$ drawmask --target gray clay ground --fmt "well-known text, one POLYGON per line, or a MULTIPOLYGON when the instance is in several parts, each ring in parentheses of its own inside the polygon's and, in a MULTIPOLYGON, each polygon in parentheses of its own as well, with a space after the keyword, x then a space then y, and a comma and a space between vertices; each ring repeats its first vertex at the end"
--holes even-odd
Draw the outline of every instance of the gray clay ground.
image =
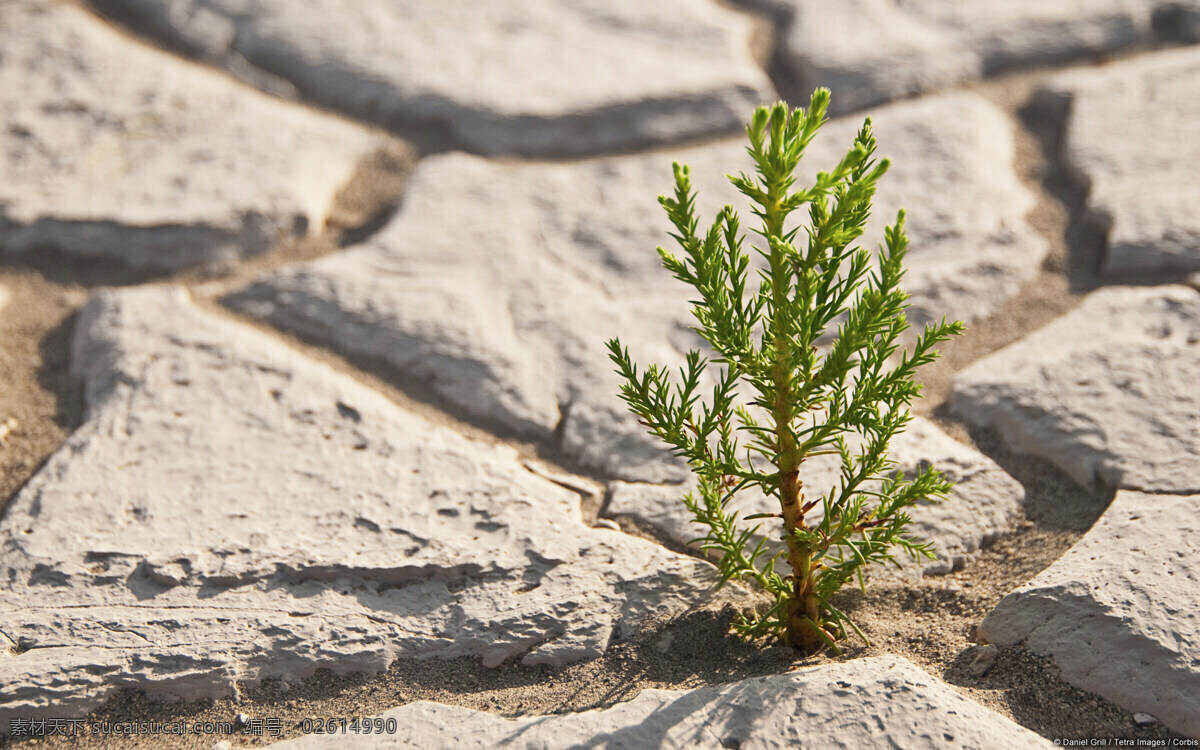
MULTIPOLYGON (((1194 744, 1200 730, 1200 224, 1199 1, 1036 2, 743 0, 516 0, 504 3, 221 0, 8 0, 0 5, 0 728, 0 747, 145 748, 322 747, 1036 747, 1066 738, 1112 737, 1194 744), (739 128, 755 105, 782 97, 802 106, 815 85, 833 87, 834 115, 801 169, 829 169, 868 113, 893 170, 880 184, 869 245, 902 206, 908 208, 910 320, 963 319, 970 328, 925 375, 929 397, 893 450, 902 471, 933 463, 957 483, 949 503, 914 510, 914 529, 934 542, 940 559, 873 576, 873 588, 838 599, 873 639, 834 659, 739 643, 727 632, 731 614, 755 596, 736 587, 714 595, 715 567, 687 543, 696 533, 679 502, 688 474, 625 413, 603 342, 620 334, 638 360, 678 364, 694 345, 685 290, 660 268, 653 246, 670 242, 655 196, 670 189, 670 161, 690 163, 704 215, 740 198, 720 175, 749 168, 739 128), (116 734, 114 724, 213 721, 190 735, 116 734), (314 735, 314 717, 370 720, 386 734, 314 735)), ((827 486, 835 468, 805 466, 809 486, 827 486)))

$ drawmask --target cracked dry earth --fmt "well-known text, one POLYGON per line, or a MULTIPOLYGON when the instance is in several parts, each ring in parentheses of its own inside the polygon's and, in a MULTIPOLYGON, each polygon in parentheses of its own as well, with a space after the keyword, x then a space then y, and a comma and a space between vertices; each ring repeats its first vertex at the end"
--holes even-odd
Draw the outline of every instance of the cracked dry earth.
MULTIPOLYGON (((951 0, 659 0, 518 0, 502 3, 324 0, 5 0, 0 9, 0 748, 456 747, 1032 747, 1099 738, 1194 747, 1200 728, 1200 185, 1200 2, 1156 0, 976 3, 951 0), (619 333, 639 361, 679 362, 692 345, 686 292, 660 268, 653 247, 669 242, 656 195, 670 189, 672 159, 691 163, 704 216, 738 197, 719 175, 748 168, 740 126, 755 105, 781 98, 802 105, 815 85, 831 86, 836 111, 801 169, 827 168, 868 113, 894 166, 879 188, 877 218, 908 207, 910 319, 962 318, 970 328, 926 371, 917 420, 893 448, 902 469, 930 461, 958 483, 950 501, 913 514, 941 558, 874 574, 867 592, 845 591, 837 601, 871 637, 835 658, 737 642, 727 627, 750 591, 712 591, 715 567, 686 544, 693 534, 677 498, 688 475, 625 414, 602 342, 619 333)), ((805 479, 820 484, 830 468, 814 465, 805 479)))

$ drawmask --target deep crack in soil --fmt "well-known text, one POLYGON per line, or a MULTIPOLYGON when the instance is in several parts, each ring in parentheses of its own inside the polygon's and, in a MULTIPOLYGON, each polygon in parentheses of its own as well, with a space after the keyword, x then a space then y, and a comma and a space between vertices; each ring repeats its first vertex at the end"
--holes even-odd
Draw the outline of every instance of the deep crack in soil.
POLYGON ((37 271, 0 266, 0 285, 10 291, 11 299, 0 311, 0 372, 3 376, 0 398, 0 478, 0 513, 5 508, 9 499, 39 470, 46 460, 82 422, 82 395, 68 375, 69 346, 74 313, 86 297, 86 291, 78 285, 60 284, 45 280, 37 271))

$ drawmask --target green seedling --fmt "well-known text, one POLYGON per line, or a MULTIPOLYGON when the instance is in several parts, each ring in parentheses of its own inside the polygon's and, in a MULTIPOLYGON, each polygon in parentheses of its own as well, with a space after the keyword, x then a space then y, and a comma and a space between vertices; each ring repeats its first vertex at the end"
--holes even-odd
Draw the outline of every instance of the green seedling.
POLYGON ((914 371, 938 357, 933 346, 964 330, 961 322, 928 325, 910 348, 896 357, 899 337, 908 328, 906 294, 899 286, 907 244, 902 210, 887 231, 875 265, 868 250, 851 245, 863 233, 877 184, 890 162, 874 158, 876 143, 868 118, 845 157, 829 172, 819 172, 812 186, 797 190, 794 173, 805 150, 825 121, 830 92, 819 88, 807 108, 790 111, 783 102, 756 110, 747 128, 757 179, 742 174, 728 178, 751 202, 761 225, 753 248, 764 262, 757 270, 757 292, 750 288, 751 263, 736 211, 726 205, 707 232, 700 235, 688 167, 674 163, 675 193, 658 198, 675 229, 682 256, 657 248, 666 269, 696 290, 694 330, 708 343, 718 369, 708 401, 701 400, 702 378, 709 360, 698 351, 690 352, 676 382, 665 367, 652 364, 641 374, 617 338, 607 344, 622 381, 621 396, 646 427, 690 465, 698 488, 681 499, 707 533, 692 543, 719 555, 720 584, 733 580, 755 584, 774 598, 773 605, 740 616, 734 628, 746 638, 774 636, 810 655, 827 646, 838 653, 849 628, 866 637, 830 599, 851 578, 865 590, 864 570, 872 563, 893 561, 897 548, 916 559, 935 556, 930 544, 906 534, 910 505, 944 498, 952 485, 930 466, 906 479, 887 456, 889 441, 910 422, 909 406, 920 391, 914 371), (821 455, 839 455, 842 470, 837 485, 810 497, 800 477, 804 460, 821 455), (779 512, 741 517, 729 505, 741 492, 758 491, 779 501, 779 512), (764 517, 781 522, 782 549, 776 553, 759 531, 764 517), (788 228, 790 216, 807 205, 808 225, 788 228), (817 346, 834 326, 837 332, 823 349, 817 346), (786 559, 791 573, 777 571, 780 558, 786 559))

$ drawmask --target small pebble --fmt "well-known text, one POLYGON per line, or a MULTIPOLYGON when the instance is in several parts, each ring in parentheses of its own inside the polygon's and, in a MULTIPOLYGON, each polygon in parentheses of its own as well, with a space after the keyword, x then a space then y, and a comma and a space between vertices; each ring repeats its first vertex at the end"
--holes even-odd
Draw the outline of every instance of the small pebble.
POLYGON ((3 422, 0 422, 0 447, 5 446, 7 436, 18 427, 18 423, 16 419, 11 417, 3 422))
POLYGON ((1143 726, 1158 723, 1157 717, 1147 713, 1135 713, 1133 716, 1134 723, 1139 726, 1143 726))
POLYGON ((976 676, 982 676, 988 672, 995 663, 999 652, 998 647, 993 644, 987 644, 980 649, 969 667, 970 672, 976 676))
POLYGON ((621 529, 619 525, 614 520, 603 518, 601 518, 596 521, 595 527, 600 528, 604 528, 616 531, 620 531, 621 529))
POLYGON ((238 713, 235 718, 236 723, 239 725, 245 726, 249 724, 251 717, 244 713, 238 713))
POLYGON ((656 649, 663 653, 667 653, 671 650, 675 637, 674 633, 670 632, 666 632, 655 644, 656 649))
POLYGON ((212 746, 211 750, 232 750, 232 743, 227 740, 222 740, 212 746))

